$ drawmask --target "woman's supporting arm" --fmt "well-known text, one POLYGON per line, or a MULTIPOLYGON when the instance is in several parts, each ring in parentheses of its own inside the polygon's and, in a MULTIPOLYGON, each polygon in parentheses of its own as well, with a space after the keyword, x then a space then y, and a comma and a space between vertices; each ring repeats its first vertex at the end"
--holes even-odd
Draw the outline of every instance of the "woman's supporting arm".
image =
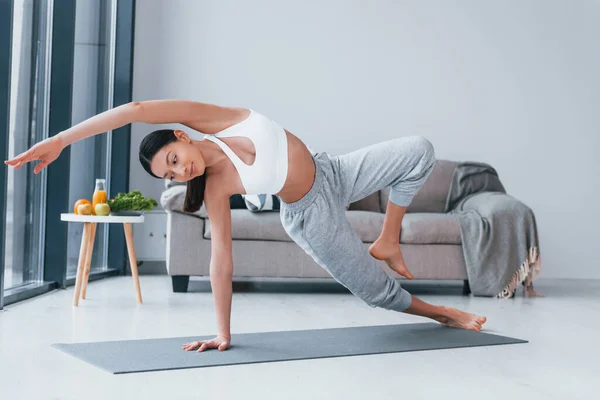
POLYGON ((210 266, 210 278, 217 323, 217 336, 231 340, 231 332, 230 325, 232 301, 232 284, 233 274, 228 271, 233 271, 233 261, 212 256, 210 266))
POLYGON ((229 198, 230 194, 219 192, 219 186, 213 185, 206 188, 204 202, 211 226, 211 248, 210 277, 217 319, 218 335, 230 339, 230 319, 232 300, 232 283, 234 266, 233 261, 231 223, 231 212, 229 198))

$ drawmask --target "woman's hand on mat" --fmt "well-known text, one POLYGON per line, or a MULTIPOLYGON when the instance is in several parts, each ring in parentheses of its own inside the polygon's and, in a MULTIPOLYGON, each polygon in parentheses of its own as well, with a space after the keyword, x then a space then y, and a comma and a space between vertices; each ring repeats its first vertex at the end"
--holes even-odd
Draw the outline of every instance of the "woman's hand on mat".
POLYGON ((18 169, 25 164, 37 160, 42 161, 36 165, 34 169, 34 174, 37 174, 52 162, 58 158, 64 147, 60 138, 55 136, 44 140, 36 144, 28 150, 10 160, 5 161, 5 164, 18 169))
POLYGON ((207 349, 211 349, 216 348, 220 351, 223 351, 229 348, 230 343, 230 339, 222 336, 218 336, 213 339, 201 341, 196 341, 185 344, 182 348, 187 351, 198 350, 196 351, 201 352, 207 349))

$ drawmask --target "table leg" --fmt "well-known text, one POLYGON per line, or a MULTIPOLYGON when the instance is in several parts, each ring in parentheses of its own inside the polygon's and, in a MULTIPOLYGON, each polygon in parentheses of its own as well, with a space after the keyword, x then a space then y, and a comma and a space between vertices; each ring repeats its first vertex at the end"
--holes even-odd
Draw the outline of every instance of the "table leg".
POLYGON ((74 306, 78 306, 78 301, 79 301, 81 285, 83 277, 84 271, 85 262, 91 227, 91 223, 84 223, 82 238, 80 249, 78 264, 75 287, 73 303, 74 306))
POLYGON ((132 274, 134 286, 136 291, 137 301, 138 303, 142 303, 142 298, 139 280, 138 269, 135 253, 133 236, 131 224, 129 223, 123 223, 124 228, 129 258, 132 274))
POLYGON ((91 263, 93 251, 95 236, 97 227, 97 223, 91 223, 91 231, 89 237, 85 262, 84 276, 83 278, 81 294, 81 299, 86 299, 86 292, 90 273, 91 267, 91 263))

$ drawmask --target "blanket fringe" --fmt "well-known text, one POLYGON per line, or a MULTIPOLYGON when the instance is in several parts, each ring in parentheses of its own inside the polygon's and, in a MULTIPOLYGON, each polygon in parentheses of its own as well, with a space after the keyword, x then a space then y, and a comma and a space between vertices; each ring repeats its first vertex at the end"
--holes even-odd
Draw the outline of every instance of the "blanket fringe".
POLYGON ((533 278, 538 275, 541 269, 541 258, 537 247, 530 248, 529 253, 526 259, 517 270, 503 290, 495 297, 500 298, 511 298, 515 295, 517 287, 523 283, 524 289, 530 297, 542 296, 533 290, 533 278))

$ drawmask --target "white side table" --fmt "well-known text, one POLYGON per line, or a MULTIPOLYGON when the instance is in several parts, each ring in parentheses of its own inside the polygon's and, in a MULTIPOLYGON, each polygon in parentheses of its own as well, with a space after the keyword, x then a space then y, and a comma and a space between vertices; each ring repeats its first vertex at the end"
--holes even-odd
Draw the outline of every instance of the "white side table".
POLYGON ((63 213, 61 216, 61 221, 72 222, 79 222, 84 223, 84 227, 79 256, 73 305, 78 306, 79 298, 85 299, 88 280, 90 272, 91 261, 97 223, 122 223, 124 228, 130 263, 137 302, 142 304, 142 297, 141 292, 131 224, 144 222, 144 216, 111 216, 78 215, 71 213, 63 213))

